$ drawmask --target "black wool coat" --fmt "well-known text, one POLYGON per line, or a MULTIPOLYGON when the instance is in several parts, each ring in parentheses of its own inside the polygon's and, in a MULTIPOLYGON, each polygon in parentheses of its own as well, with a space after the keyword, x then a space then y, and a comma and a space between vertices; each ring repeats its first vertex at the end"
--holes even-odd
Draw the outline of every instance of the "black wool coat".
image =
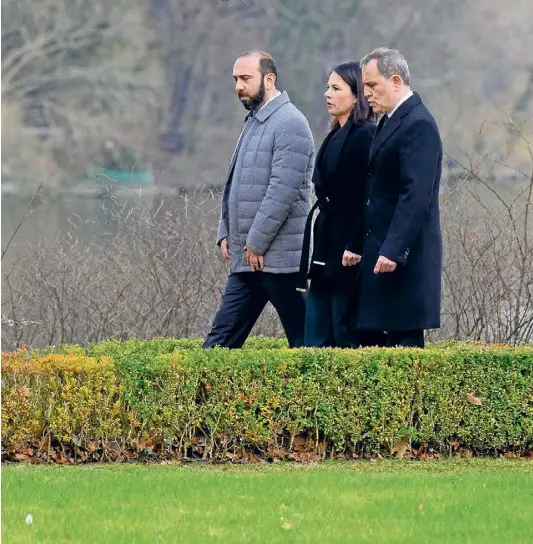
POLYGON ((442 246, 439 211, 439 190, 442 160, 442 144, 435 120, 420 99, 416 92, 388 119, 373 141, 367 173, 367 189, 364 245, 360 270, 356 325, 357 329, 394 331, 438 328, 440 324, 442 246), (395 272, 375 275, 373 271, 380 254, 397 263, 395 272))
POLYGON ((342 257, 345 249, 361 255, 364 241, 364 219, 368 157, 376 125, 368 123, 356 125, 350 119, 343 129, 342 137, 328 153, 333 152, 334 169, 326 174, 322 163, 325 152, 335 131, 330 132, 318 151, 313 177, 319 211, 313 227, 313 250, 308 277, 312 280, 334 280, 341 287, 356 287, 359 266, 346 267, 342 266, 342 257))

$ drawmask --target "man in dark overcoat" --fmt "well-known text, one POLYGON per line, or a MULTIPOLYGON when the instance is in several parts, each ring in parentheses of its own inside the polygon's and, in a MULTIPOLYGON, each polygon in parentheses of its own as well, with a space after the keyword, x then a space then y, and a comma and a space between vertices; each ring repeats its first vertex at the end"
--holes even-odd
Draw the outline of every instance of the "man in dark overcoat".
POLYGON ((411 91, 409 69, 404 57, 396 50, 380 48, 365 56, 362 61, 365 94, 374 112, 381 116, 372 145, 367 173, 368 179, 365 215, 365 238, 361 266, 356 326, 364 339, 365 331, 374 339, 378 331, 385 332, 383 345, 424 347, 424 329, 440 328, 442 245, 439 212, 439 187, 441 174, 442 146, 436 122, 417 94, 411 91))

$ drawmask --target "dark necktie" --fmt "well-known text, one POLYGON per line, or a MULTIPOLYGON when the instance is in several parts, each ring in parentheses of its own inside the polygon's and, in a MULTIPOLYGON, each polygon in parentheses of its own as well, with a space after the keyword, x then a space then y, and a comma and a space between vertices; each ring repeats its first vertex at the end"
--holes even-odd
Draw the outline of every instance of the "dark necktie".
POLYGON ((378 124, 376 132, 376 136, 380 133, 387 122, 389 118, 387 114, 385 113, 380 120, 378 124))

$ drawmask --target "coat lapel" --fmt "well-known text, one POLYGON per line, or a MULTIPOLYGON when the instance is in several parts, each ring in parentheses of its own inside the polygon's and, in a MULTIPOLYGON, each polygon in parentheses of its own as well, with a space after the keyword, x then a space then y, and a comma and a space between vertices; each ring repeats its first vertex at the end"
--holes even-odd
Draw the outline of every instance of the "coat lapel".
POLYGON ((401 125, 403 117, 409 113, 413 107, 421 103, 418 93, 414 93, 409 99, 405 101, 385 124, 381 131, 376 135, 372 143, 369 160, 369 164, 371 163, 379 150, 401 125))
POLYGON ((347 138, 353 127, 353 120, 350 118, 347 123, 347 126, 343 127, 339 140, 339 145, 335 147, 333 151, 335 153, 334 158, 335 170, 331 173, 334 174, 339 167, 340 159, 341 154, 347 138))
POLYGON ((398 129, 401 124, 401 119, 399 115, 396 115, 397 111, 390 119, 388 119, 384 126, 381 130, 375 137, 372 143, 370 154, 369 162, 371 162, 381 147, 392 135, 398 129))
MULTIPOLYGON (((313 173, 313 183, 316 185, 323 185, 323 178, 320 171, 320 167, 323 155, 332 137, 337 132, 330 131, 330 132, 325 139, 318 152, 316 162, 316 166, 313 173)), ((333 175, 339 167, 341 155, 348 136, 353 128, 353 122, 351 118, 348 122, 349 126, 343 127, 340 137, 338 144, 340 144, 334 148, 334 156, 335 170, 330 174, 333 175)))
POLYGON ((323 179, 320 170, 320 165, 325 151, 334 133, 333 131, 330 131, 324 140, 320 147, 316 157, 315 163, 315 167, 313 171, 312 182, 315 186, 323 186, 323 179))

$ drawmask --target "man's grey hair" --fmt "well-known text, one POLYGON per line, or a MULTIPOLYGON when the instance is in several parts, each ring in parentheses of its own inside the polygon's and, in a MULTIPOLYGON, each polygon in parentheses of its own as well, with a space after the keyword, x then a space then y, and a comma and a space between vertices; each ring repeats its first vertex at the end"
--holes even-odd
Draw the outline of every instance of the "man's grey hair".
POLYGON ((379 73, 386 78, 390 78, 394 75, 399 75, 403 80, 406 85, 410 85, 410 75, 408 65, 403 55, 397 49, 379 48, 366 55, 361 61, 361 66, 363 67, 373 60, 377 60, 377 68, 379 73))

